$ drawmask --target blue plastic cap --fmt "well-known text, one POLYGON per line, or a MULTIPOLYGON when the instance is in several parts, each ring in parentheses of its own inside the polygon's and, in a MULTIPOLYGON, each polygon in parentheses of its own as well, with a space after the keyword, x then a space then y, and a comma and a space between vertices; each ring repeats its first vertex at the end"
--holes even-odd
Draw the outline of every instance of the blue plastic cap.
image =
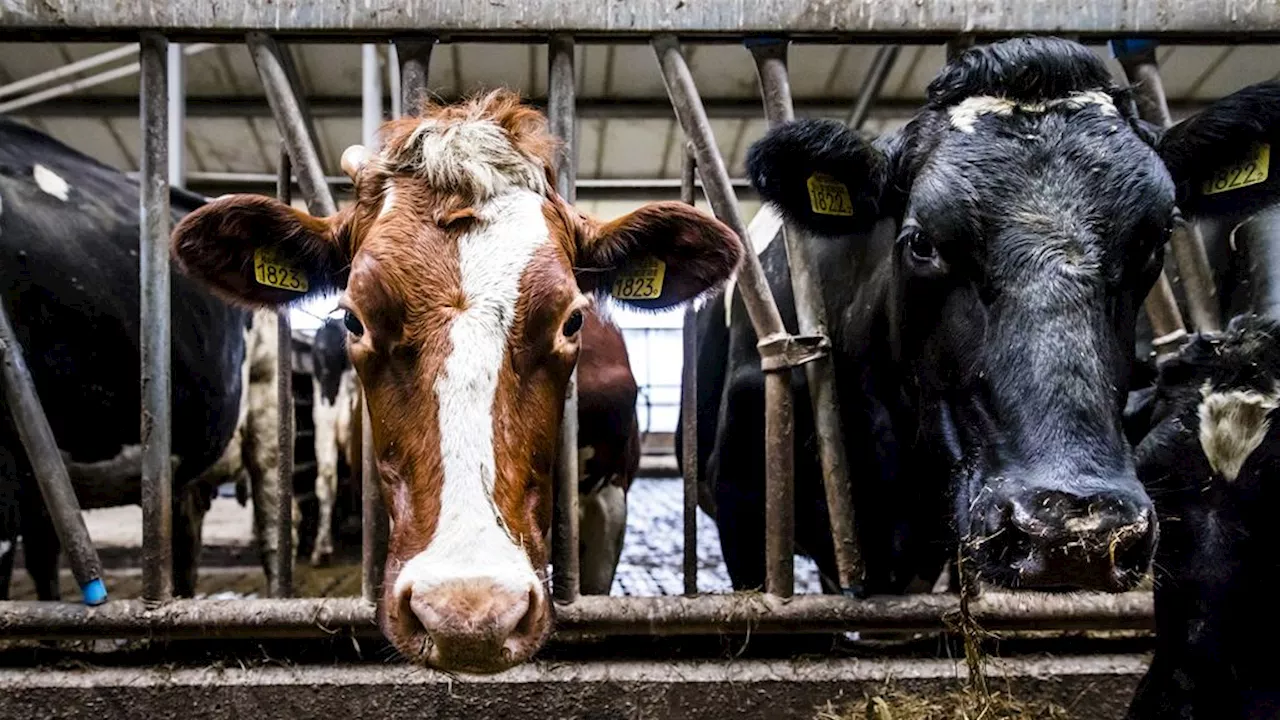
POLYGON ((1120 39, 1110 41, 1109 46, 1113 58, 1118 58, 1139 53, 1154 47, 1157 45, 1157 41, 1150 39, 1120 39))
POLYGON ((107 600, 107 590, 104 583, 101 579, 94 579, 81 588, 85 605, 94 606, 102 604, 107 600))
POLYGON ((748 37, 743 40, 743 44, 747 47, 786 44, 788 40, 782 37, 765 36, 763 37, 748 37))

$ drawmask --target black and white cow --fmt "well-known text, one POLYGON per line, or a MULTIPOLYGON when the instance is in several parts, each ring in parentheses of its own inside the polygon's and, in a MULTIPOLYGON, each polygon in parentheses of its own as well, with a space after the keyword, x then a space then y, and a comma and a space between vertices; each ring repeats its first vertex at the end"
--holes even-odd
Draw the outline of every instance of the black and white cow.
POLYGON ((1154 392, 1141 407, 1150 431, 1136 448, 1137 472, 1157 506, 1162 532, 1155 559, 1156 653, 1129 712, 1132 719, 1258 720, 1280 718, 1280 662, 1273 652, 1280 640, 1272 599, 1276 578, 1280 576, 1280 527, 1273 511, 1280 507, 1280 428, 1275 411, 1280 405, 1280 322, 1247 313, 1236 317, 1224 332, 1198 335, 1159 366, 1154 392))
POLYGON ((316 332, 312 345, 314 446, 316 462, 315 490, 318 508, 317 530, 311 557, 312 565, 321 566, 328 564, 334 552, 333 512, 338 498, 340 456, 353 468, 356 455, 354 445, 362 440, 354 435, 354 419, 360 400, 357 378, 348 356, 346 342, 348 332, 341 321, 329 317, 316 332))
MULTIPOLYGON (((54 435, 67 457, 81 507, 92 509, 140 502, 139 192, 136 182, 32 129, 0 117, 0 296, 11 316, 54 435)), ((236 428, 241 392, 241 369, 247 318, 177 272, 171 276, 172 340, 172 386, 175 519, 173 543, 176 593, 193 594, 201 514, 208 506, 210 489, 193 481, 218 460, 236 428)), ((0 598, 7 598, 17 536, 22 535, 27 563, 41 600, 58 598, 58 542, 7 409, 0 405, 0 598)), ((202 198, 176 190, 170 192, 175 220, 205 203, 202 198)))
MULTIPOLYGON (((1202 209, 1188 190, 1214 169, 1205 164, 1240 155, 1280 118, 1280 83, 1257 85, 1230 96, 1162 135, 1137 119, 1132 103, 1100 59, 1080 44, 1053 38, 1023 38, 970 49, 946 66, 929 87, 927 103, 903 130, 871 142, 836 122, 804 120, 777 127, 751 148, 748 160, 750 178, 763 197, 801 229, 822 283, 861 543, 867 560, 867 592, 897 592, 932 583, 958 543, 983 581, 1012 588, 1127 590, 1147 572, 1158 532, 1152 504, 1137 479, 1121 419, 1131 368, 1136 314, 1156 278, 1179 205, 1188 216, 1202 209)), ((763 385, 754 335, 738 297, 726 331, 723 296, 699 311, 698 407, 700 476, 707 483, 734 587, 760 586, 764 575, 763 385)), ((799 370, 791 374, 796 400, 796 544, 819 564, 827 590, 834 587, 834 563, 805 379, 799 370)), ((776 241, 761 254, 764 269, 789 329, 796 329, 784 247, 776 241)))

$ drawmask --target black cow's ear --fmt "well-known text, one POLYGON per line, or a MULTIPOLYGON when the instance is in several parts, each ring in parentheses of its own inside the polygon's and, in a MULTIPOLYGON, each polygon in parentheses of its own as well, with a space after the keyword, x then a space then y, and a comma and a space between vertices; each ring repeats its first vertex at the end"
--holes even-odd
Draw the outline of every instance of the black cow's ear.
POLYGON ((877 220, 880 200, 890 164, 884 154, 869 141, 843 123, 832 120, 798 120, 779 125, 751 146, 746 159, 749 179, 764 200, 776 206, 786 218, 807 231, 823 235, 843 235, 868 227, 877 220))
POLYGON ((1227 222, 1238 221, 1280 199, 1280 167, 1276 167, 1280 136, 1280 82, 1270 81, 1248 87, 1215 102, 1199 113, 1167 130, 1155 145, 1178 188, 1177 201, 1184 214, 1193 217, 1216 218, 1227 222))

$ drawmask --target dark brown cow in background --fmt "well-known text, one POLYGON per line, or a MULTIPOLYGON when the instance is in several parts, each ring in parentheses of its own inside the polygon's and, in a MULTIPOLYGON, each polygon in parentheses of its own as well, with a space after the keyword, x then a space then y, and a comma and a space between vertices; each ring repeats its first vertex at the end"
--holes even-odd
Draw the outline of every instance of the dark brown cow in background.
POLYGON ((743 245, 729 227, 684 203, 652 203, 606 224, 586 215, 557 196, 553 166, 556 143, 542 115, 508 92, 499 91, 450 106, 425 105, 421 116, 385 123, 379 152, 353 146, 343 156, 343 168, 355 181, 356 203, 330 218, 317 218, 261 195, 224 196, 184 220, 173 233, 178 265, 228 298, 253 306, 275 306, 343 288, 349 353, 367 396, 383 496, 393 522, 379 621, 385 635, 410 659, 449 670, 489 672, 524 661, 540 648, 551 630, 552 612, 545 588, 555 458, 566 385, 582 349, 591 293, 607 291, 617 280, 646 274, 645 293, 631 292, 625 303, 648 310, 674 307, 722 284, 738 266, 743 245))

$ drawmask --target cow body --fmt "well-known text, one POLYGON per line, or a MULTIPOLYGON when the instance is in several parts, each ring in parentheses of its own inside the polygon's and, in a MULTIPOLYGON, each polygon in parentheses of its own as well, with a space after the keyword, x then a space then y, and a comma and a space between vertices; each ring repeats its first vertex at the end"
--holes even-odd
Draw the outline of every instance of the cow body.
MULTIPOLYGON (((140 408, 139 209, 137 184, 123 175, 17 123, 0 119, 0 285, 46 414, 64 455, 82 508, 109 507, 140 502, 140 408)), ((199 545, 199 521, 185 510, 207 508, 210 497, 207 486, 193 497, 186 495, 194 480, 218 460, 236 428, 241 391, 245 314, 223 303, 191 281, 175 274, 171 281, 172 345, 172 445, 175 493, 174 554, 176 591, 186 595, 194 591, 194 564, 199 545)), ((23 535, 27 562, 41 599, 56 599, 58 543, 7 409, 0 412, 0 546, 11 551, 17 534, 23 535)), ((175 220, 204 203, 200 198, 175 190, 170 194, 175 220)), ((7 596, 12 552, 0 554, 0 597, 7 596)))
MULTIPOLYGON (((774 129, 750 151, 748 166, 754 186, 802 232, 822 284, 859 532, 867 567, 865 591, 887 593, 931 586, 957 544, 978 578, 1003 587, 1124 590, 1145 574, 1157 536, 1152 504, 1137 481, 1121 420, 1130 370, 1136 312, 1158 273, 1178 203, 1186 213, 1210 210, 1187 190, 1211 171, 1196 153, 1239 155, 1276 119, 1278 87, 1271 83, 1244 90, 1163 135, 1142 122, 1101 61, 1080 45, 1050 38, 1010 40, 969 50, 948 65, 930 86, 928 103, 904 130, 871 143, 835 122, 799 121, 774 129)), ((763 382, 753 332, 739 297, 726 317, 723 297, 699 310, 698 462, 735 588, 760 587, 764 578, 763 382)), ((827 589, 834 589, 835 568, 803 372, 791 373, 795 401, 797 549, 816 558, 827 589)), ((761 256, 766 276, 791 332, 796 330, 784 248, 775 242, 761 256)))
POLYGON ((311 560, 314 566, 328 565, 334 552, 333 533, 333 514, 339 487, 339 456, 344 457, 350 467, 354 467, 355 444, 361 442, 361 438, 354 436, 354 416, 360 411, 358 382, 346 352, 346 331, 339 320, 328 318, 317 331, 312 346, 313 370, 313 395, 314 449, 317 468, 315 486, 318 509, 318 522, 311 560))

